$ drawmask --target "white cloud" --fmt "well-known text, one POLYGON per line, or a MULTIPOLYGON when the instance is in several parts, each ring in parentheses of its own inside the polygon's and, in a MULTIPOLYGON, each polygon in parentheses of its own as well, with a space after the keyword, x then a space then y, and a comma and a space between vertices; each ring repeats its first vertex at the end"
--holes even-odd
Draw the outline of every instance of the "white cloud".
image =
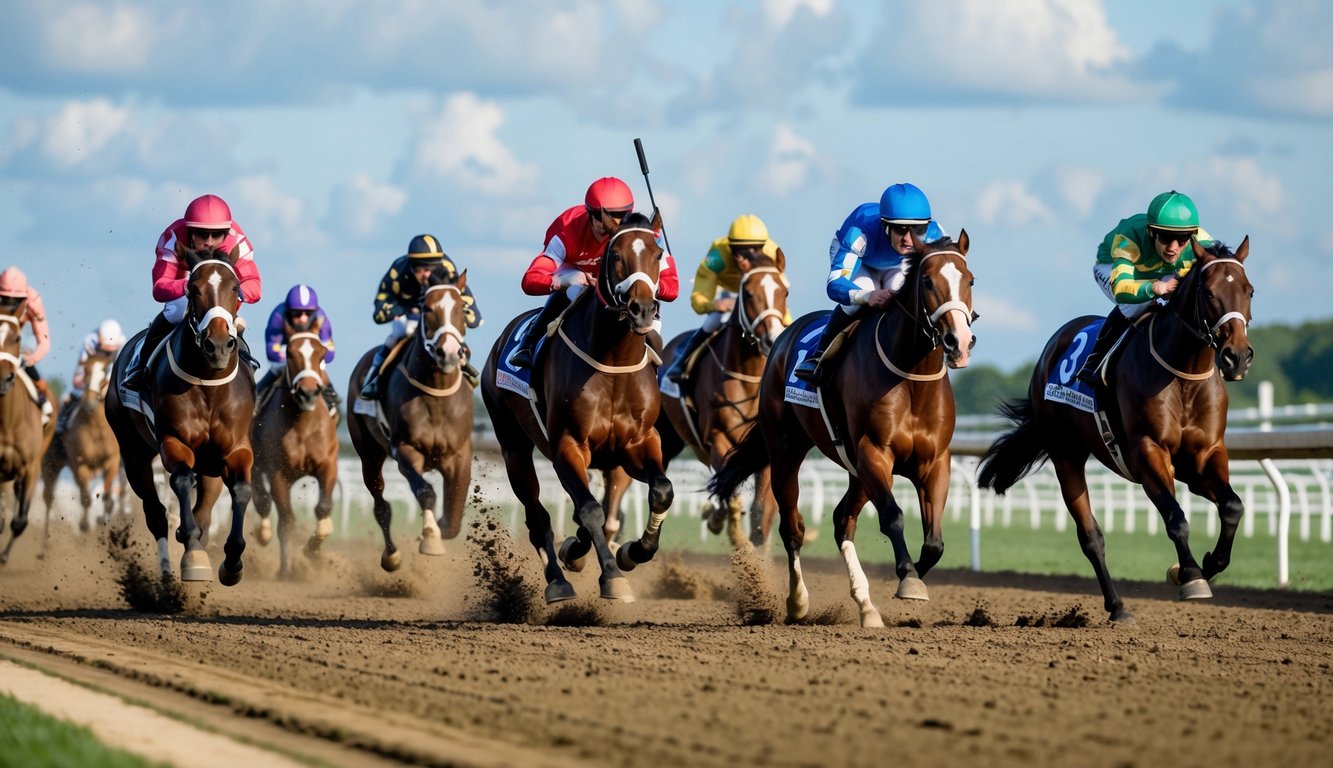
POLYGON ((766 164, 758 174, 764 186, 777 196, 782 196, 802 186, 807 181, 812 165, 817 159, 817 152, 813 143, 798 134, 786 123, 779 123, 775 128, 766 164))
POLYGON ((330 220, 333 228, 355 237, 367 237, 375 234, 385 219, 399 213, 403 208, 408 196, 404 190, 390 183, 374 181, 368 174, 362 172, 354 175, 349 183, 338 188, 334 193, 330 220))
POLYGON ((413 167, 464 189, 498 197, 519 192, 533 186, 538 176, 537 165, 521 163, 496 134, 506 121, 503 109, 495 101, 484 101, 471 92, 463 92, 448 97, 439 113, 428 117, 425 125, 418 129, 410 155, 413 167))
POLYGON ((978 217, 984 223, 1000 223, 1011 226, 1022 226, 1027 224, 1048 222, 1054 218, 1049 208, 1020 182, 1004 180, 989 182, 979 194, 976 205, 978 217))
POLYGON ((993 328, 1000 331, 1008 330, 1017 331, 1033 331, 1038 329, 1040 325, 1036 316, 1028 309, 991 292, 975 291, 973 295, 974 310, 981 316, 986 328, 993 328))
POLYGON ((86 161, 103 148, 118 134, 122 132, 130 119, 130 109, 115 106, 105 99, 97 99, 87 102, 67 102, 58 113, 47 121, 42 150, 57 167, 66 169, 86 161))
POLYGON ((764 15, 771 25, 775 27, 783 27, 789 23, 799 9, 804 8, 808 10, 817 17, 826 17, 834 10, 834 0, 763 0, 762 7, 764 15))
POLYGON ((270 176, 256 175, 239 179, 234 183, 235 193, 227 199, 235 217, 255 240, 257 252, 264 245, 262 233, 266 233, 270 243, 276 240, 308 246, 312 248, 326 246, 329 239, 314 223, 303 199, 280 188, 270 176), (261 232, 261 237, 255 239, 255 232, 261 232))
POLYGON ((46 63, 56 70, 99 74, 139 72, 150 60, 150 54, 161 53, 160 42, 155 39, 153 19, 147 8, 118 3, 109 7, 104 3, 80 3, 51 5, 54 15, 44 29, 46 44, 46 63))

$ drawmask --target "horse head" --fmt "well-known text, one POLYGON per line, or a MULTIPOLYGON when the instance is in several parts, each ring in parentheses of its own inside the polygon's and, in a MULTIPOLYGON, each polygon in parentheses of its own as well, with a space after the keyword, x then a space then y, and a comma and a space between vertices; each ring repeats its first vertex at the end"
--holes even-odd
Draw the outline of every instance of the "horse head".
POLYGON ((749 268, 740 277, 736 308, 733 313, 746 341, 757 344, 762 355, 767 356, 778 337, 785 328, 783 321, 787 313, 789 284, 782 268, 773 258, 761 252, 749 258, 749 268))
MULTIPOLYGON (((658 312, 657 288, 664 251, 655 238, 661 219, 652 220, 640 213, 631 213, 614 229, 601 262, 596 291, 598 299, 603 306, 619 312, 620 316, 628 321, 635 334, 644 335, 651 331, 658 312)), ((614 225, 614 221, 604 214, 604 223, 610 230, 614 225)))
POLYGON ((966 367, 970 360, 970 352, 976 341, 970 326, 976 316, 972 308, 972 288, 974 277, 967 265, 966 256, 970 242, 964 229, 956 242, 947 237, 926 244, 913 233, 912 240, 916 253, 909 257, 907 286, 911 286, 897 302, 913 315, 933 345, 943 347, 948 366, 956 369, 966 367), (918 273, 914 281, 909 273, 914 270, 918 273))
POLYGON ((1248 254, 1248 235, 1234 253, 1219 241, 1209 248, 1204 248, 1195 240, 1190 240, 1197 260, 1169 303, 1186 328, 1204 343, 1215 350, 1215 363, 1227 381, 1238 381, 1244 378, 1253 359, 1254 351, 1248 339, 1248 326, 1251 319, 1251 305, 1254 289, 1246 275, 1244 262, 1248 254))
POLYGON ((323 365, 328 349, 320 338, 322 318, 316 316, 308 330, 298 331, 288 321, 284 320, 286 347, 285 373, 290 393, 301 412, 313 411, 323 392, 329 384, 328 377, 323 365))
POLYGON ((103 402, 110 380, 110 373, 114 359, 114 354, 99 349, 86 357, 82 364, 82 370, 84 386, 79 406, 86 412, 91 413, 103 402))
POLYGON ((442 373, 451 374, 463 364, 464 344, 464 335, 466 331, 466 307, 464 296, 467 280, 467 269, 451 281, 442 269, 433 272, 428 279, 426 288, 421 297, 421 319, 418 327, 426 351, 442 373))
POLYGON ((235 247, 229 254, 221 249, 192 251, 182 248, 179 253, 190 271, 187 280, 188 319, 194 332, 192 338, 202 353, 208 366, 216 371, 226 369, 237 349, 236 317, 242 300, 239 280, 234 267, 240 250, 235 247))
MULTIPOLYGON (((18 313, 10 314, 6 312, 0 314, 0 396, 7 395, 13 386, 16 378, 18 367, 22 365, 21 354, 21 327, 18 313)), ((23 308, 20 302, 19 311, 23 308)))

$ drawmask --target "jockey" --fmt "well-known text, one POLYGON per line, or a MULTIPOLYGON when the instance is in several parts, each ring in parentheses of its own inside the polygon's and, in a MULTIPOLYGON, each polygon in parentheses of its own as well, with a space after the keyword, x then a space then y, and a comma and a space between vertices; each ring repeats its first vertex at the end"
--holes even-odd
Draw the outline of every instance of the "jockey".
MULTIPOLYGON (((458 273, 455 263, 444 253, 438 239, 432 235, 422 234, 411 239, 407 253, 394 261, 380 283, 374 302, 373 320, 377 324, 393 323, 389 335, 376 353, 359 396, 363 399, 378 400, 380 371, 386 358, 397 342, 416 330, 420 313, 419 304, 424 285, 433 271, 442 270, 446 278, 453 280, 458 273)), ((470 288, 466 286, 463 291, 466 324, 470 328, 478 328, 483 321, 470 288)), ((463 374, 475 389, 480 375, 470 361, 470 350, 464 345, 463 374)))
POLYGON ((0 314, 7 314, 18 319, 20 332, 24 324, 28 325, 36 344, 35 348, 21 352, 23 369, 36 387, 44 425, 48 422, 53 409, 48 385, 41 377, 35 366, 50 350, 50 339, 45 310, 40 294, 30 286, 24 272, 12 265, 0 273, 0 314))
MULTIPOLYGON (((126 340, 121 326, 115 319, 107 319, 85 336, 80 351, 71 379, 71 389, 65 396, 57 421, 57 433, 63 433, 76 404, 80 401, 88 384, 85 380, 85 363, 90 356, 100 353, 110 354, 113 364, 126 340)), ((108 365, 107 376, 111 371, 108 365)))
MULTIPOLYGON (((132 391, 139 391, 145 380, 148 361, 158 345, 188 313, 187 289, 189 270, 176 254, 177 243, 183 243, 188 249, 219 248, 228 254, 234 247, 240 250, 234 269, 239 280, 243 304, 253 304, 261 299, 261 283, 250 242, 240 225, 233 220, 228 205, 218 196, 207 194, 195 199, 187 206, 184 216, 170 224, 159 238, 156 248, 157 259, 152 271, 154 300, 163 303, 163 309, 151 322, 139 353, 131 362, 123 386, 132 391)), ((258 369, 243 338, 244 323, 237 317, 238 349, 243 359, 253 368, 258 369)))
POLYGON ((820 364, 832 341, 847 330, 862 306, 884 307, 902 287, 905 281, 903 257, 913 253, 912 234, 925 243, 934 242, 946 234, 932 218, 930 203, 922 190, 909 183, 899 183, 886 188, 878 204, 869 201, 855 208, 836 233, 830 247, 831 269, 826 286, 828 296, 838 303, 841 311, 833 311, 814 351, 793 370, 794 375, 807 382, 820 383, 826 380, 827 367, 820 364))
POLYGON ((1189 197, 1173 190, 1158 195, 1151 201, 1146 212, 1124 219, 1106 235, 1098 248, 1093 274, 1099 289, 1116 304, 1107 317, 1084 365, 1076 375, 1077 379, 1091 385, 1098 383, 1096 372, 1111 345, 1130 326, 1130 322, 1155 304, 1155 299, 1171 294, 1178 285, 1178 278, 1189 272, 1195 257, 1190 242, 1194 238, 1204 247, 1212 246, 1213 238, 1200 225, 1197 208, 1189 197))
MULTIPOLYGON (((729 317, 734 306, 742 275, 751 269, 751 257, 761 252, 769 257, 777 266, 785 263, 780 247, 770 238, 767 227, 760 218, 752 214, 744 214, 733 221, 726 236, 715 240, 696 271, 691 299, 691 307, 698 314, 706 316, 701 326, 683 342, 666 374, 667 379, 679 383, 684 378, 686 361, 703 342, 720 328, 729 317)), ((782 320, 785 327, 793 321, 789 310, 782 320)))
MULTIPOLYGON (((528 367, 532 365, 535 346, 548 327, 584 288, 595 284, 611 232, 602 223, 601 214, 605 213, 617 226, 632 210, 634 202, 630 189, 621 179, 604 177, 593 182, 586 191, 584 204, 571 207, 558 216, 548 228, 543 250, 532 262, 522 278, 522 290, 529 295, 550 297, 536 319, 529 324, 510 360, 515 367, 528 367)), ((673 301, 678 294, 678 278, 674 262, 664 246, 663 264, 659 274, 657 297, 664 301, 673 301)))
MULTIPOLYGON (((319 338, 327 350, 320 367, 333 361, 335 352, 330 319, 319 304, 318 296, 311 286, 299 284, 291 288, 283 301, 272 310, 265 331, 266 355, 271 365, 257 384, 256 404, 263 401, 264 395, 285 369, 287 339, 286 330, 288 326, 297 332, 309 332, 316 320, 320 320, 319 338)), ((336 413, 341 402, 331 380, 321 393, 330 411, 336 413)))

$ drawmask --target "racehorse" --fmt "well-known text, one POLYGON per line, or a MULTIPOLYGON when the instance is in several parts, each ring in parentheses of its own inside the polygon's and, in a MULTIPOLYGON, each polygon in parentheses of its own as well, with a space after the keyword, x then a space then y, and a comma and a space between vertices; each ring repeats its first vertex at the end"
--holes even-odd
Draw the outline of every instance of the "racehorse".
POLYGON ((90 509, 92 504, 90 485, 95 475, 100 472, 102 481, 102 524, 108 523, 116 502, 114 490, 120 471, 120 448, 106 418, 105 401, 115 354, 98 350, 87 356, 81 365, 84 387, 80 400, 65 405, 70 411, 65 428, 52 442, 42 459, 43 498, 47 513, 46 533, 49 537, 51 511, 58 475, 65 466, 70 468, 79 489, 83 515, 79 523, 80 530, 86 532, 92 528, 90 509))
MULTIPOLYGON (((0 490, 7 484, 12 488, 16 502, 16 513, 10 524, 11 537, 0 557, 0 564, 7 564, 14 543, 27 527, 30 507, 37 484, 40 461, 54 431, 54 420, 44 427, 35 388, 22 367, 20 321, 26 300, 19 302, 14 314, 0 313, 0 490)), ((0 530, 4 517, 0 514, 0 530)))
POLYGON ((1207 250, 1191 240, 1196 260, 1162 310, 1152 312, 1124 342, 1107 391, 1095 393, 1108 401, 1106 428, 1098 426, 1096 414, 1045 397, 1054 375, 1067 384, 1075 369, 1064 353, 1073 345, 1081 348, 1090 342, 1087 327, 1096 317, 1079 317, 1063 325, 1047 343, 1035 367, 1027 398, 1010 401, 1001 410, 1017 425, 988 448, 980 467, 977 483, 1001 494, 1048 459, 1053 463, 1065 504, 1076 523, 1081 546, 1097 577, 1111 621, 1132 620, 1111 581, 1105 560, 1104 537, 1090 506, 1084 467, 1090 454, 1122 476, 1141 485, 1164 520, 1167 534, 1175 546, 1178 560, 1169 573, 1182 600, 1212 597, 1208 580, 1228 567, 1235 533, 1244 511, 1242 502, 1229 483, 1228 452, 1224 440, 1229 399, 1222 382, 1243 380, 1254 355, 1247 335, 1253 290, 1243 267, 1249 248, 1247 236, 1234 254, 1219 242, 1207 250), (1189 524, 1175 496, 1176 478, 1186 483, 1191 492, 1215 503, 1222 524, 1215 549, 1198 564, 1189 547, 1189 524), (1108 429, 1118 445, 1114 456, 1102 434, 1108 429))
POLYGON ((337 480, 338 439, 335 420, 322 395, 330 383, 324 364, 327 348, 319 338, 321 321, 318 317, 309 331, 298 332, 286 323, 285 367, 282 379, 274 382, 271 395, 261 405, 252 427, 252 436, 255 449, 254 478, 254 507, 261 517, 257 540, 266 546, 272 535, 268 515, 275 502, 279 512, 278 531, 280 546, 279 578, 290 575, 289 543, 295 524, 291 499, 291 487, 303 477, 314 476, 319 486, 319 499, 315 507, 316 529, 305 546, 307 556, 314 557, 332 530, 332 493, 337 480))
POLYGON ((798 341, 819 335, 824 311, 804 316, 790 326, 772 350, 760 384, 757 424, 731 453, 708 486, 716 499, 728 499, 745 479, 769 464, 779 511, 779 530, 788 554, 789 592, 786 603, 789 622, 806 618, 810 605, 799 556, 806 528, 798 506, 800 465, 813 445, 848 471, 848 488, 834 510, 834 531, 864 628, 883 626, 882 617, 870 599, 868 583, 853 543, 858 515, 868 499, 878 508, 880 529, 892 541, 899 580, 897 598, 928 600, 922 577, 939 561, 943 551, 941 527, 950 478, 950 444, 955 424, 955 405, 946 369, 966 367, 973 343, 972 276, 965 259, 970 241, 964 230, 956 243, 946 237, 925 245, 913 234, 915 253, 904 258, 905 284, 883 311, 868 308, 845 344, 836 372, 804 405, 788 401, 788 390, 797 386, 791 371, 802 355, 798 341), (917 491, 924 533, 920 558, 913 564, 904 538, 902 510, 891 493, 894 473, 909 478, 917 491))
MULTIPOLYGON (((458 537, 471 476, 474 401, 472 388, 463 375, 465 320, 463 292, 466 286, 466 270, 450 282, 442 269, 432 272, 420 300, 420 318, 397 365, 382 375, 382 401, 355 400, 348 414, 348 431, 361 461, 363 481, 373 497, 375 519, 383 532, 385 547, 380 561, 383 569, 391 572, 400 568, 403 560, 390 535, 392 508, 384 496, 383 463, 392 454, 400 472, 407 480, 424 513, 419 553, 432 556, 445 554, 443 540, 458 537), (441 473, 445 498, 440 519, 435 518, 436 491, 422 475, 432 469, 441 473), (387 426, 381 427, 375 410, 382 407, 387 426)), ((359 392, 376 350, 370 349, 363 355, 351 374, 349 392, 359 392)), ((398 359, 391 355, 386 366, 398 359)))
MULTIPOLYGON (((159 455, 179 504, 180 520, 176 540, 186 546, 181 562, 181 581, 210 581, 212 568, 205 550, 213 505, 224 482, 231 495, 231 524, 217 578, 224 585, 233 586, 242 578, 245 510, 252 497, 251 474, 253 459, 250 435, 255 393, 252 372, 238 353, 237 313, 242 301, 234 265, 239 251, 208 250, 190 251, 182 243, 176 252, 188 268, 186 315, 167 337, 150 358, 138 411, 131 396, 120 385, 133 354, 120 354, 112 371, 113 385, 106 398, 106 417, 119 443, 129 483, 144 505, 146 523, 157 544, 159 567, 164 578, 173 575, 167 540, 167 515, 154 486, 152 459, 159 455), (197 487, 195 506, 190 505, 191 487, 197 487)), ((143 331, 125 348, 129 351, 147 331, 143 331)))
MULTIPOLYGON (((665 395, 657 425, 662 437, 664 455, 668 464, 687 445, 697 458, 713 470, 720 468, 727 453, 753 424, 757 410, 760 379, 770 350, 785 327, 783 321, 787 311, 788 283, 784 273, 785 265, 762 253, 751 258, 751 268, 740 277, 736 302, 721 329, 700 346, 698 358, 677 396, 665 395)), ((756 473, 756 489, 751 509, 750 543, 760 546, 767 540, 777 506, 769 485, 769 473, 766 467, 756 473)), ((708 510, 709 528, 718 533, 725 514, 732 546, 739 547, 746 541, 740 526, 741 504, 738 494, 708 510)), ((663 354, 664 370, 669 367, 689 331, 668 342, 663 354)))
POLYGON ((543 563, 547 604, 577 596, 560 565, 578 572, 592 549, 600 567, 599 588, 602 599, 633 601, 633 591, 622 573, 652 559, 657 550, 661 524, 673 499, 672 485, 665 475, 660 437, 654 426, 660 407, 653 352, 647 340, 659 308, 656 292, 664 252, 654 236, 660 222, 632 212, 618 226, 605 215, 602 222, 611 231, 594 286, 584 291, 569 307, 549 344, 543 345, 531 372, 532 399, 497 385, 497 371, 504 344, 537 310, 522 314, 511 321, 493 347, 482 375, 482 392, 503 456, 511 486, 523 507, 530 540, 543 563), (618 470, 649 485, 649 519, 642 537, 612 552, 605 531, 607 512, 588 489, 588 470, 618 470), (549 513, 541 503, 533 455, 535 447, 551 461, 563 489, 572 499, 578 531, 556 550, 549 513))

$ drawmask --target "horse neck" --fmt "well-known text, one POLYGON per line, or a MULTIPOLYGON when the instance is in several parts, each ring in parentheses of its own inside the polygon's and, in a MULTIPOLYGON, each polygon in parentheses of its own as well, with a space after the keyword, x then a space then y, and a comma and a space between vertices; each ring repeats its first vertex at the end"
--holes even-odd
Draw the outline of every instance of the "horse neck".
MULTIPOLYGON (((210 368, 200 347, 189 340, 188 336, 191 330, 187 319, 180 322, 167 338, 165 344, 172 345, 171 350, 179 368, 187 374, 206 380, 225 377, 231 373, 240 363, 240 357, 237 351, 232 352, 227 366, 220 370, 210 368)), ((166 358, 166 349, 158 355, 158 365, 170 365, 166 358)))
POLYGON ((723 365, 730 371, 747 375, 760 375, 768 358, 760 352, 760 345, 756 342, 747 341, 740 319, 736 316, 741 307, 739 303, 733 309, 733 319, 722 328, 717 346, 717 354, 723 365))
POLYGON ((1140 327, 1143 332, 1138 334, 1134 338, 1144 364, 1158 370, 1164 370, 1162 365, 1153 358, 1153 351, 1173 368, 1186 373, 1203 373, 1214 367, 1214 350, 1192 332, 1179 312, 1168 309, 1145 319, 1140 327))
POLYGON ((584 350, 590 357, 611 366, 636 364, 644 358, 648 335, 635 333, 631 330, 628 321, 621 318, 616 310, 604 306, 594 298, 577 315, 582 321, 577 327, 586 332, 579 334, 571 334, 570 338, 578 344, 588 344, 584 350))
POLYGON ((873 348, 876 344, 895 365, 908 372, 929 375, 937 373, 943 365, 944 351, 941 345, 932 345, 926 331, 919 318, 914 317, 915 298, 905 297, 911 300, 911 309, 906 303, 883 313, 868 313, 863 322, 870 323, 874 332, 862 334, 869 342, 871 346, 869 353, 878 363, 879 351, 873 348))

